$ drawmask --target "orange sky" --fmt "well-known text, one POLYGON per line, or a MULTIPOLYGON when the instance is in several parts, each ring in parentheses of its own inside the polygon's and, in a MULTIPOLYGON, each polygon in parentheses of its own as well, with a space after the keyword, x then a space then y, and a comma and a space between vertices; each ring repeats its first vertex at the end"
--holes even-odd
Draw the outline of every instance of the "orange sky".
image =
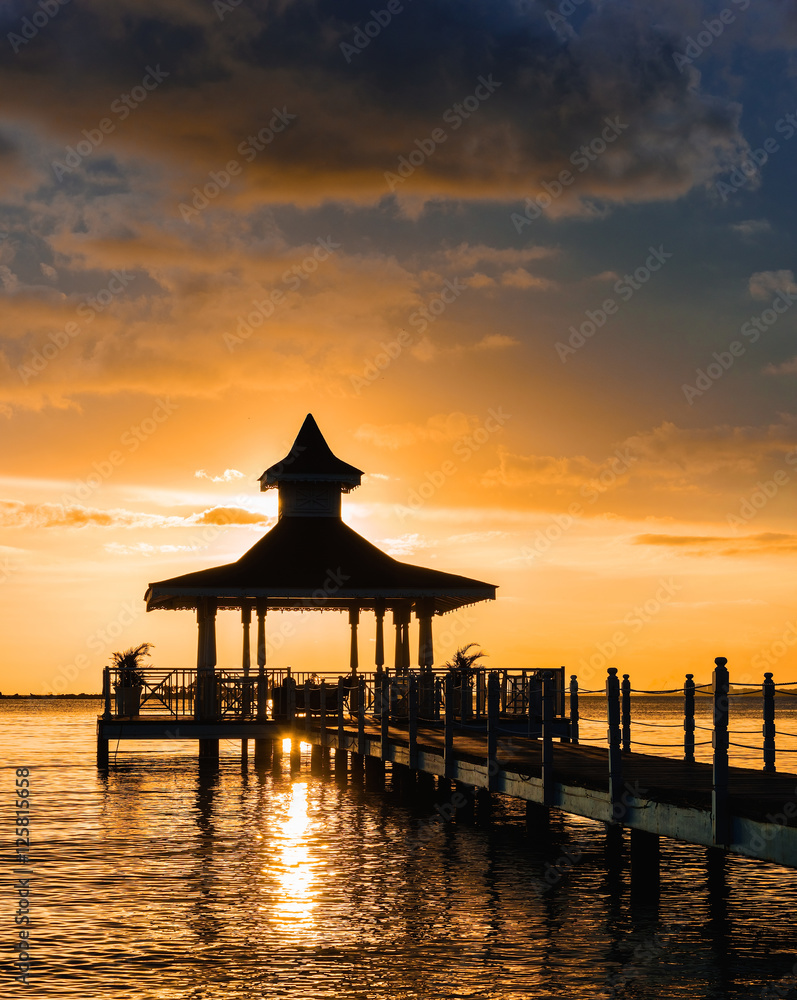
MULTIPOLYGON (((797 477, 793 153, 780 122, 797 104, 786 51, 795 26, 773 9, 745 13, 688 73, 671 56, 700 24, 700 5, 586 9, 556 31, 541 13, 500 1, 488 11, 436 2, 412 7, 348 63, 340 47, 356 26, 317 3, 247 4, 219 19, 211 6, 87 3, 64 10, 0 68, 5 107, 0 117, 0 411, 3 422, 0 504, 0 691, 98 691, 101 668, 115 649, 151 640, 158 666, 194 665, 196 626, 191 613, 143 612, 146 583, 237 558, 274 522, 276 496, 258 493, 257 476, 285 453, 310 410, 335 453, 368 473, 361 487, 343 500, 349 525, 399 558, 496 583, 499 599, 435 623, 437 663, 471 640, 484 646, 495 668, 565 665, 594 688, 613 664, 641 686, 671 686, 688 671, 706 681, 715 655, 727 655, 733 681, 797 679, 794 496, 797 477), (763 164, 754 152, 774 136, 779 148, 763 164), (115 101, 139 94, 127 116, 115 101), (741 79, 730 71, 743 56, 748 69, 741 79)), ((347 666, 348 630, 342 617, 270 615, 272 665, 342 670, 347 666)), ((233 614, 220 616, 219 664, 238 666, 240 628, 233 614)), ((372 658, 371 619, 363 617, 361 661, 372 658)), ((22 18, 21 5, 9 4, 4 35, 22 18)))

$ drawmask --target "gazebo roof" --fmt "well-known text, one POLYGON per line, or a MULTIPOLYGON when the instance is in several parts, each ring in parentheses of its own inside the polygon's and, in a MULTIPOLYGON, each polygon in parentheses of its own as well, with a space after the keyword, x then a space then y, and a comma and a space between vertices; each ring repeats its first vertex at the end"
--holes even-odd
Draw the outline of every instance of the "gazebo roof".
POLYGON ((470 578, 401 562, 387 555, 337 518, 283 518, 236 562, 184 575, 150 585, 146 596, 147 610, 193 608, 201 597, 215 597, 219 607, 237 608, 258 598, 267 598, 270 608, 349 608, 354 600, 361 607, 369 607, 381 598, 388 607, 424 598, 432 599, 438 614, 480 601, 495 598, 496 586, 470 578))
POLYGON ((312 415, 308 414, 288 456, 260 476, 261 488, 280 486, 280 516, 276 525, 235 562, 150 584, 145 597, 147 610, 196 608, 207 599, 214 600, 218 608, 241 608, 266 598, 268 608, 337 609, 417 606, 421 601, 427 612, 441 614, 472 603, 495 598, 496 586, 479 580, 404 563, 389 556, 345 524, 340 517, 340 494, 358 486, 363 472, 337 458, 329 448, 312 415), (336 495, 337 504, 306 505, 296 492, 310 489, 336 495))
POLYGON ((260 477, 261 492, 277 485, 283 481, 326 481, 339 483, 346 492, 360 484, 363 472, 336 457, 329 447, 312 415, 308 414, 287 456, 279 462, 269 467, 260 477))

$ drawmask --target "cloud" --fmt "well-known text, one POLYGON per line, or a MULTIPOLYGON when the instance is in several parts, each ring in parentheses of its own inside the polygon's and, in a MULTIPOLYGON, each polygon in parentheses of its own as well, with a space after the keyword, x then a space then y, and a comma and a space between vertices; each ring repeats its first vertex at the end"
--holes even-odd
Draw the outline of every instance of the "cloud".
POLYGON ((773 364, 767 365, 764 369, 764 374, 771 375, 793 375, 797 374, 797 356, 792 358, 777 365, 773 364))
POLYGON ((555 281, 545 278, 533 275, 524 268, 519 267, 511 271, 506 271, 502 273, 500 280, 503 286, 523 290, 548 291, 559 287, 555 281))
MULTIPOLYGON (((595 4, 564 39, 551 30, 543 9, 509 0, 448 2, 436 0, 405 7, 379 35, 348 58, 340 46, 350 45, 371 8, 363 2, 343 6, 312 0, 275 4, 253 1, 234 9, 221 23, 212 5, 170 4, 155 8, 149 0, 129 0, 121 7, 88 0, 2 65, 0 79, 9 118, 34 120, 42 149, 38 158, 14 135, 14 161, 28 156, 31 190, 61 157, 106 115, 112 117, 115 132, 63 182, 71 194, 124 188, 133 172, 148 173, 142 161, 155 162, 183 201, 235 156, 244 168, 227 193, 241 207, 261 200, 311 202, 332 198, 376 202, 391 193, 385 178, 438 127, 447 135, 398 190, 398 197, 506 199, 523 198, 572 164, 573 151, 599 137, 607 116, 628 123, 628 130, 579 177, 578 199, 591 196, 620 202, 678 197, 738 159, 747 147, 738 130, 739 106, 701 92, 699 76, 680 73, 672 57, 682 37, 666 3, 656 2, 642 10, 595 4), (139 84, 151 64, 169 74, 140 109, 122 119, 112 111, 114 99, 139 84), (273 118, 272 104, 297 118, 249 161, 239 150, 273 118), (484 83, 491 81, 475 111, 462 108, 484 83), (79 77, 70 72, 75 52, 87 52, 79 77)), ((13 5, 2 16, 3 33, 16 29, 18 18, 13 5)))
POLYGON ((200 525, 213 525, 217 526, 266 524, 270 519, 263 514, 236 507, 215 507, 186 516, 171 516, 143 513, 120 509, 99 509, 76 504, 67 505, 50 503, 35 504, 12 500, 0 500, 0 527, 35 528, 84 528, 89 526, 107 528, 166 528, 189 527, 200 525))
POLYGON ((633 544, 640 545, 671 548, 675 550, 685 550, 685 554, 699 556, 713 555, 726 556, 769 555, 791 555, 797 552, 797 534, 765 532, 753 535, 740 537, 695 535, 642 534, 634 537, 633 544))
POLYGON ((772 232, 772 227, 770 223, 767 219, 752 219, 729 225, 731 230, 746 238, 750 238, 772 232))
POLYGON ((453 269, 462 270, 475 268, 479 264, 489 263, 501 266, 514 265, 520 266, 538 260, 548 258, 557 254, 557 249, 541 246, 534 246, 523 248, 495 248, 483 244, 471 245, 467 243, 461 243, 456 247, 445 251, 444 256, 453 269))
POLYGON ((474 415, 466 415, 460 411, 447 414, 437 414, 429 417, 424 425, 412 423, 376 425, 372 424, 362 424, 355 433, 355 439, 373 443, 378 447, 394 449, 411 446, 423 442, 430 442, 435 444, 452 443, 463 437, 480 425, 480 419, 474 415))
POLYGON ((210 476, 203 468, 195 472, 195 478, 203 478, 215 483, 226 483, 246 478, 246 474, 234 469, 226 469, 221 476, 210 476))
POLYGON ((750 294, 754 299, 765 300, 770 299, 776 294, 782 292, 797 294, 797 285, 792 270, 787 270, 757 272, 751 275, 748 284, 750 294))

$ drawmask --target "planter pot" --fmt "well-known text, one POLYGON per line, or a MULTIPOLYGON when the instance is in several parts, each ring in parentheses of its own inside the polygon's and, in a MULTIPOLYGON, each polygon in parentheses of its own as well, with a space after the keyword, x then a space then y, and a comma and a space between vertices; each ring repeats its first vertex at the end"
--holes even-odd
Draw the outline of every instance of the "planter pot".
POLYGON ((142 685, 130 687, 118 687, 116 690, 116 715, 124 717, 133 717, 139 715, 140 709, 142 685))

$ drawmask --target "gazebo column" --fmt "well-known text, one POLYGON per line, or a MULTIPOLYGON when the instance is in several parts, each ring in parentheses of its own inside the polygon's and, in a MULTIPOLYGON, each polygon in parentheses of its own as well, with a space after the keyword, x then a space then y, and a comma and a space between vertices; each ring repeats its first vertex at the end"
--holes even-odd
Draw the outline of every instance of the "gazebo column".
POLYGON ((411 616, 411 609, 407 607, 404 611, 402 618, 401 634, 402 654, 402 673, 409 674, 411 659, 409 633, 410 620, 411 616))
MULTIPOLYGON (((215 721, 217 715, 215 682, 216 646, 215 626, 217 606, 214 598, 201 598, 197 607, 198 640, 197 667, 194 713, 196 721, 205 722, 215 721)), ((199 758, 217 759, 219 751, 219 738, 199 738, 199 758)))
POLYGON ((377 600, 374 607, 376 619, 375 652, 375 662, 377 678, 381 678, 385 661, 384 646, 384 619, 386 610, 384 601, 377 600))
POLYGON ((419 632, 418 662, 421 676, 419 682, 419 701, 421 714, 427 718, 431 718, 433 714, 434 696, 434 682, 432 673, 433 655, 432 618, 434 611, 434 600, 424 599, 416 602, 416 616, 418 620, 419 632))
MULTIPOLYGON (((258 598, 255 603, 255 607, 257 623, 257 662, 258 668, 256 706, 256 717, 259 722, 265 721, 267 696, 265 671, 266 663, 266 638, 265 623, 267 611, 267 598, 258 598)), ((271 741, 261 738, 255 738, 255 766, 268 764, 269 755, 271 748, 271 741)))
MULTIPOLYGON (((242 669, 243 673, 242 694, 242 718, 248 717, 251 709, 251 689, 248 682, 251 666, 250 643, 251 609, 251 605, 244 601, 241 607, 242 637, 242 669)), ((246 764, 248 757, 248 739, 241 739, 241 750, 242 764, 246 764)))
POLYGON ((349 606, 349 623, 351 631, 350 648, 349 705, 351 713, 359 710, 359 689, 358 668, 359 664, 358 643, 359 606, 355 603, 349 606))
POLYGON ((393 609, 393 622, 395 629, 394 674, 398 675, 402 673, 403 658, 402 647, 402 633, 401 629, 402 617, 402 609, 399 607, 393 609))

